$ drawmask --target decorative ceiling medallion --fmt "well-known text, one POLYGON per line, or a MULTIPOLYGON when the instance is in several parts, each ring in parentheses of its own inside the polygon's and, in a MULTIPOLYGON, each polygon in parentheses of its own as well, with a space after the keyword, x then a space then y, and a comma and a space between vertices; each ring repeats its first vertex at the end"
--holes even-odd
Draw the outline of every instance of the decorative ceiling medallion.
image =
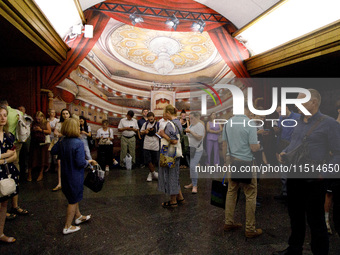
POLYGON ((210 38, 208 33, 180 32, 155 31, 126 25, 114 28, 106 39, 106 44, 109 48, 108 51, 114 56, 128 65, 138 70, 154 74, 169 75, 176 75, 189 73, 197 71, 207 67, 214 61, 218 53, 213 43, 210 38))

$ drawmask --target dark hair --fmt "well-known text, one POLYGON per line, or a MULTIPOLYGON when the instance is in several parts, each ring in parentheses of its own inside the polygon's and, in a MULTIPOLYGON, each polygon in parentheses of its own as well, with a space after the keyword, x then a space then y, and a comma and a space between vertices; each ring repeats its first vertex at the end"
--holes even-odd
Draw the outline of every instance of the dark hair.
POLYGON ((186 113, 185 109, 182 109, 181 114, 185 113, 186 115, 186 113))
POLYGON ((149 109, 145 108, 143 108, 142 110, 142 114, 145 110, 149 111, 149 109))
POLYGON ((102 123, 102 125, 106 123, 108 124, 109 123, 108 120, 103 120, 102 123))
POLYGON ((84 126, 83 128, 80 124, 80 131, 81 131, 85 130, 83 131, 88 132, 88 130, 87 119, 83 116, 79 116, 79 121, 80 119, 84 120, 84 126))
POLYGON ((8 105, 8 101, 7 100, 2 98, 1 100, 0 98, 0 105, 8 105))
POLYGON ((134 112, 131 110, 129 110, 127 114, 129 116, 132 118, 134 116, 134 112))
POLYGON ((62 115, 62 114, 64 111, 68 111, 71 118, 71 114, 69 110, 65 108, 61 111, 60 116, 60 123, 63 123, 65 120, 62 115))
POLYGON ((153 112, 148 112, 147 117, 155 117, 155 116, 153 112))

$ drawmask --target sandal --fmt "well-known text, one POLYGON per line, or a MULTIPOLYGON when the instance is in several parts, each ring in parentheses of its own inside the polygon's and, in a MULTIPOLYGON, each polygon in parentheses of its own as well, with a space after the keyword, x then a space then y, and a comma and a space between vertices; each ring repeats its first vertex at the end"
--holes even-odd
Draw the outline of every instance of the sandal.
POLYGON ((184 198, 183 199, 177 200, 177 204, 181 205, 184 204, 186 203, 184 202, 186 202, 184 198))
POLYGON ((13 213, 19 215, 27 215, 30 213, 25 209, 23 209, 18 206, 17 208, 13 208, 12 206, 11 213, 13 213))
POLYGON ((79 218, 75 219, 75 224, 78 225, 91 219, 91 215, 83 216, 82 214, 79 218))
POLYGON ((162 207, 165 208, 173 208, 178 206, 178 203, 171 204, 171 201, 167 201, 167 202, 162 203, 162 207))
POLYGON ((17 218, 17 215, 13 213, 6 213, 6 220, 9 220, 7 221, 12 220, 13 220, 17 218))
POLYGON ((10 244, 8 243, 12 243, 16 242, 16 239, 13 237, 8 237, 3 234, 0 236, 0 242, 10 244))
POLYGON ((63 188, 61 186, 57 186, 51 190, 54 192, 61 190, 63 188))

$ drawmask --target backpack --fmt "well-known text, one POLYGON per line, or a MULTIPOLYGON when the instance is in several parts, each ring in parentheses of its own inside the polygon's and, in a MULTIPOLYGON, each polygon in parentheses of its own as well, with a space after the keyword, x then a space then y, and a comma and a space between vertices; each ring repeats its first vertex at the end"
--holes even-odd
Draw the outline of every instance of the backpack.
POLYGON ((22 114, 17 110, 18 114, 18 120, 16 128, 16 137, 17 141, 23 143, 27 141, 27 140, 30 136, 31 131, 30 128, 30 123, 27 122, 22 114))
MULTIPOLYGON (((152 128, 154 128, 153 132, 150 132, 146 135, 151 136, 155 136, 155 135, 159 130, 159 122, 157 121, 156 120, 152 128)), ((147 127, 150 122, 148 121, 147 121, 142 125, 144 126, 145 124, 145 129, 147 129, 147 127)))

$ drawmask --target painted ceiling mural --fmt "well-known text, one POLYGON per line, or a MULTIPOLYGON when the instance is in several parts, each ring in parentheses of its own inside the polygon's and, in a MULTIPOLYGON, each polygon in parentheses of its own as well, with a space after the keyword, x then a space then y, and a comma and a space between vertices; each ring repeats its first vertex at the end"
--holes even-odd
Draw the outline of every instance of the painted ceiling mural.
MULTIPOLYGON (((191 87, 200 82, 215 84, 226 78, 236 77, 215 46, 208 32, 189 32, 163 31, 142 28, 123 23, 111 18, 106 26, 97 42, 88 54, 80 63, 78 67, 70 73, 68 77, 57 86, 56 97, 54 101, 57 112, 68 104, 68 108, 74 113, 87 117, 91 123, 99 125, 103 119, 109 119, 111 125, 116 126, 121 118, 125 116, 128 110, 133 110, 136 116, 140 116, 143 108, 155 110, 157 116, 161 116, 164 102, 173 102, 178 110, 200 110, 199 104, 195 104, 195 96, 190 91, 191 87)), ((208 99, 208 108, 212 108, 220 115, 228 113, 227 107, 215 106, 213 100, 208 99)), ((230 100, 230 93, 220 93, 222 101, 230 100)), ((232 105, 229 101, 227 105, 232 105)))

